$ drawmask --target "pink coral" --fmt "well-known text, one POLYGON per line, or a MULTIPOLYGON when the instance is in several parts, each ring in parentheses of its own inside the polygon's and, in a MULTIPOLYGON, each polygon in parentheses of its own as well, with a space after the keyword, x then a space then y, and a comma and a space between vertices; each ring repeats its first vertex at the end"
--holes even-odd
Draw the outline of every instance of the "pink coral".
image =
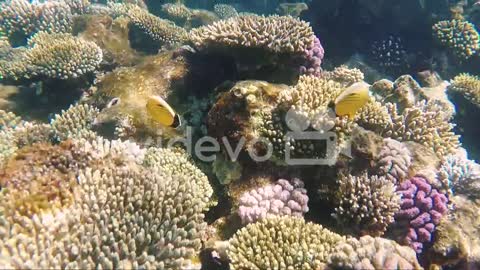
POLYGON ((395 219, 400 222, 408 222, 408 231, 403 241, 407 243, 419 253, 421 253, 424 244, 432 241, 431 235, 435 230, 436 225, 438 225, 442 216, 446 214, 448 209, 447 206, 448 200, 447 196, 431 186, 424 177, 416 176, 402 183, 397 190, 402 196, 401 203, 401 210, 396 214, 395 219))
POLYGON ((305 56, 306 60, 304 64, 300 68, 300 73, 303 74, 311 75, 316 76, 320 76, 321 70, 321 65, 324 55, 324 50, 319 39, 320 38, 315 37, 313 43, 309 48, 305 50, 305 56))
POLYGON ((244 224, 251 223, 264 218, 268 215, 275 215, 280 216, 284 215, 301 216, 308 211, 308 197, 302 181, 298 179, 294 179, 290 181, 284 179, 280 179, 275 183, 245 192, 240 198, 239 203, 238 214, 244 224))

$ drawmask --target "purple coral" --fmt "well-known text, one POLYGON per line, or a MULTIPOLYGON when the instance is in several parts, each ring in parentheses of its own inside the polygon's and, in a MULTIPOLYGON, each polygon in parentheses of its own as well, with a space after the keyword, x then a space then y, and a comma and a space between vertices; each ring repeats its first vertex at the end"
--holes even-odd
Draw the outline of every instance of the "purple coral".
POLYGON ((303 74, 316 76, 320 76, 321 72, 321 65, 324 55, 324 50, 321 44, 319 39, 315 36, 313 44, 309 48, 305 50, 305 56, 306 60, 302 66, 300 68, 300 73, 303 74))
POLYGON ((396 214, 395 219, 400 222, 403 221, 408 222, 409 226, 407 235, 402 239, 411 246, 417 253, 421 253, 423 248, 423 244, 431 242, 431 236, 442 217, 448 210, 447 206, 448 200, 447 196, 431 186, 425 178, 420 176, 416 176, 402 183, 396 190, 402 195, 401 204, 401 210, 396 214))
POLYGON ((244 224, 251 223, 264 218, 268 215, 284 216, 283 215, 301 216, 308 211, 308 199, 307 192, 302 181, 298 179, 294 179, 290 181, 284 179, 280 179, 275 183, 245 192, 240 198, 239 203, 238 214, 244 224))

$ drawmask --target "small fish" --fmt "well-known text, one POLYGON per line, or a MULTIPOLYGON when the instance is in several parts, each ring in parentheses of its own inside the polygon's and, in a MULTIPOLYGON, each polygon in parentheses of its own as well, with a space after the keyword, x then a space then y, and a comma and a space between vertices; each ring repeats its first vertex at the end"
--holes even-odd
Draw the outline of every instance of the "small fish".
POLYGON ((364 82, 357 82, 349 87, 337 97, 334 103, 335 110, 336 116, 343 116, 348 115, 350 119, 353 119, 355 115, 358 111, 360 109, 368 102, 369 98, 369 89, 370 85, 364 82))
POLYGON ((153 119, 163 125, 168 127, 177 128, 181 126, 181 121, 179 116, 164 99, 155 95, 153 95, 148 97, 146 106, 147 112, 153 119))

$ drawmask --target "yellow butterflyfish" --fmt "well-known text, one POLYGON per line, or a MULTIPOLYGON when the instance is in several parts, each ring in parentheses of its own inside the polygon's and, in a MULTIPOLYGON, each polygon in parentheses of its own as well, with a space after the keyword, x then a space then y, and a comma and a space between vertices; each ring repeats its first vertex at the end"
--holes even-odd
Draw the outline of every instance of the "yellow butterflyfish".
POLYGON ((353 119, 355 115, 358 111, 360 109, 368 102, 369 98, 369 89, 370 85, 364 82, 357 82, 350 86, 337 97, 335 101, 335 112, 337 116, 343 116, 348 115, 350 119, 353 119))
POLYGON ((155 95, 153 95, 148 97, 146 106, 147 112, 154 120, 165 126, 175 128, 179 127, 181 125, 181 121, 179 116, 164 99, 155 95))

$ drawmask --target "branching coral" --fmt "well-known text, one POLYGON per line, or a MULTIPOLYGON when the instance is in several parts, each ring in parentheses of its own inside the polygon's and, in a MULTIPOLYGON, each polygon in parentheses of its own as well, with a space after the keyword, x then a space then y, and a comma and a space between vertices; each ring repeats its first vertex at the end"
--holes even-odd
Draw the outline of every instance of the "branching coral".
POLYGON ((68 34, 48 34, 41 31, 28 41, 31 47, 26 53, 26 57, 25 61, 27 65, 28 73, 24 75, 26 78, 38 76, 55 79, 70 79, 79 77, 87 73, 95 71, 101 62, 103 56, 102 51, 95 43, 83 40, 68 34))
POLYGON ((187 32, 183 28, 176 26, 173 22, 159 18, 149 12, 145 9, 133 4, 123 3, 125 4, 111 4, 111 8, 116 16, 125 16, 129 18, 132 24, 136 26, 154 40, 154 41, 169 45, 171 44, 180 43, 187 39, 187 32))
POLYGON ((308 210, 308 197, 302 181, 298 179, 294 179, 290 181, 283 179, 279 179, 275 184, 271 184, 246 192, 240 197, 239 202, 238 213, 243 223, 251 223, 271 215, 289 215, 302 217, 308 210))
POLYGON ((330 258, 330 265, 334 267, 338 267, 342 269, 353 269, 357 270, 368 269, 374 269, 378 270, 387 269, 413 269, 418 270, 423 269, 417 260, 415 252, 408 247, 402 246, 391 240, 378 237, 364 236, 358 239, 352 238, 346 239, 346 241, 339 243, 330 258))
POLYGON ((250 224, 240 230, 230 239, 227 253, 230 260, 232 269, 250 269, 254 270, 267 269, 320 269, 325 266, 328 258, 335 245, 342 241, 342 237, 323 228, 322 226, 311 223, 307 223, 301 218, 289 216, 283 217, 271 217, 256 223, 250 224))
POLYGON ((386 106, 390 115, 391 119, 382 133, 384 137, 389 137, 399 141, 414 141, 424 145, 432 149, 440 156, 450 153, 459 147, 459 138, 452 130, 455 125, 450 123, 450 115, 444 112, 440 106, 433 101, 420 101, 413 107, 407 108, 400 114, 395 104, 387 103, 386 106))
POLYGON ((395 193, 395 188, 394 183, 384 177, 374 176, 369 176, 366 172, 359 176, 342 176, 339 181, 339 188, 337 192, 338 201, 338 205, 335 209, 334 216, 340 224, 363 234, 367 233, 371 235, 382 235, 389 224, 393 223, 395 214, 400 208, 400 196, 395 193))
POLYGON ((452 91, 457 92, 463 95, 471 102, 480 107, 480 78, 476 76, 464 73, 465 74, 460 74, 455 77, 451 83, 448 89, 452 91))
POLYGON ((165 151, 160 153, 165 159, 163 166, 155 170, 141 165, 142 157, 132 143, 112 142, 102 139, 92 143, 85 140, 62 143, 58 146, 45 145, 21 149, 18 158, 8 163, 4 172, 6 181, 5 188, 0 195, 0 247, 3 251, 0 260, 1 266, 13 268, 140 268, 179 269, 183 266, 192 264, 201 246, 201 236, 206 226, 203 213, 208 207, 209 195, 205 193, 206 177, 194 178, 180 167, 173 171, 166 170, 176 165, 176 155, 165 151), (36 168, 35 173, 25 173, 31 169, 11 162, 25 163, 36 168), (33 187, 44 184, 45 192, 33 187), (32 189, 26 189, 17 183, 26 183, 32 189), (35 207, 25 208, 33 203, 35 207), (19 181, 28 177, 29 181, 19 181))
POLYGON ((307 22, 302 21, 289 16, 242 16, 216 22, 210 25, 194 29, 190 32, 191 40, 196 47, 202 49, 210 47, 241 47, 258 48, 277 53, 298 53, 303 54, 314 42, 314 34, 312 29, 307 22))
POLYGON ((72 105, 67 111, 63 111, 59 114, 55 115, 51 123, 52 128, 57 139, 61 141, 69 138, 73 138, 92 137, 93 135, 91 130, 90 130, 95 119, 98 114, 98 109, 86 104, 80 104, 76 105, 72 105))
POLYGON ((436 38, 444 45, 451 49, 454 54, 461 59, 464 60, 468 59, 477 53, 480 49, 480 38, 479 34, 472 23, 466 21, 454 20, 450 20, 448 21, 441 21, 437 23, 433 27, 433 33, 436 38))
POLYGON ((456 195, 463 195, 474 198, 479 197, 480 185, 480 165, 471 160, 461 156, 452 154, 445 157, 438 171, 438 178, 449 192, 456 195))
POLYGON ((412 161, 411 154, 407 147, 400 142, 392 139, 386 138, 384 141, 384 145, 381 150, 378 157, 376 165, 379 175, 383 175, 394 183, 398 183, 408 177, 409 171, 412 161))
POLYGON ((16 34, 20 34, 26 36, 32 35, 36 29, 35 22, 36 24, 36 14, 34 6, 30 4, 29 0, 12 0, 0 3, 0 21, 2 22, 0 25, 0 32, 4 32, 7 37, 12 36, 16 34))
POLYGON ((442 216, 446 214, 448 210, 447 206, 448 198, 442 193, 430 185, 424 177, 416 176, 400 184, 396 191, 402 195, 401 202, 401 210, 394 216, 399 226, 406 226, 407 230, 406 235, 402 235, 400 241, 405 244, 409 244, 417 253, 422 253, 425 244, 430 244, 435 227, 440 223, 442 216))
POLYGON ((334 70, 330 71, 325 71, 321 73, 321 76, 326 79, 332 80, 341 83, 343 86, 347 87, 353 84, 353 83, 360 82, 364 80, 364 75, 360 69, 354 68, 350 68, 344 65, 334 68, 334 70))

